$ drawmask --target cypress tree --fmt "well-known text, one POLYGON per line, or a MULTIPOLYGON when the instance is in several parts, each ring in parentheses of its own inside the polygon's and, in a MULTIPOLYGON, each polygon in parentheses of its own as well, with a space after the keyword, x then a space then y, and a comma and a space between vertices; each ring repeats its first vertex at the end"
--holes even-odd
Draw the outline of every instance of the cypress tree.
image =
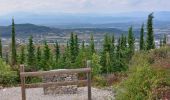
POLYGON ((144 25, 143 23, 141 28, 140 35, 140 50, 144 50, 145 45, 144 40, 144 25))
POLYGON ((128 33, 128 46, 130 51, 130 55, 131 57, 134 53, 135 47, 134 42, 135 44, 135 39, 133 33, 133 29, 134 28, 130 27, 128 33))
POLYGON ((85 41, 83 39, 82 44, 82 46, 81 44, 83 51, 85 48, 85 41))
POLYGON ((56 40, 55 51, 56 62, 58 62, 60 55, 60 51, 59 46, 57 41, 56 40))
POLYGON ((153 13, 152 13, 148 15, 147 28, 147 32, 146 45, 146 50, 154 49, 155 47, 154 37, 153 28, 153 20, 154 16, 153 18, 153 13))
POLYGON ((26 50, 28 50, 27 61, 28 65, 31 69, 32 70, 36 70, 35 67, 35 59, 36 61, 35 56, 35 50, 33 42, 33 38, 31 35, 29 39, 28 49, 26 50))
POLYGON ((12 20, 12 55, 11 59, 12 65, 15 65, 17 61, 16 58, 17 54, 16 56, 16 48, 15 35, 15 28, 14 17, 12 20))
POLYGON ((163 45, 165 46, 167 42, 167 38, 166 34, 164 34, 163 39, 163 45))
POLYGON ((93 34, 91 34, 90 39, 90 52, 91 54, 95 53, 95 49, 94 40, 93 34))
POLYGON ((20 64, 24 64, 25 60, 25 48, 26 47, 22 46, 21 47, 20 60, 20 64))

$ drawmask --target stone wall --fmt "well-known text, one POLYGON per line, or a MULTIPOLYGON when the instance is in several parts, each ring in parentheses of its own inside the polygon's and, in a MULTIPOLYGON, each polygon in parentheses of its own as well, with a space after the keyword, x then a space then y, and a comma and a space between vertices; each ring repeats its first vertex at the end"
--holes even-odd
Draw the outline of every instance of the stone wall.
MULTIPOLYGON (((53 85, 53 86, 44 87, 44 93, 45 95, 52 94, 52 95, 59 94, 76 94, 77 92, 77 86, 76 84, 74 85, 60 86, 53 85)), ((68 81, 66 82, 71 81, 78 81, 78 79, 77 74, 59 74, 61 75, 46 76, 43 77, 43 81, 44 83, 51 82, 61 82, 68 81)))

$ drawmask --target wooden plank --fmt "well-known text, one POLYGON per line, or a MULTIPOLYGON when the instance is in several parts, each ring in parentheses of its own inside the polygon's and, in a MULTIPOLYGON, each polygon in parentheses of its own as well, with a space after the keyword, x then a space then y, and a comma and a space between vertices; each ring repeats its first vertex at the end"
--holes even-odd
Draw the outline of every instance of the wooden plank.
MULTIPOLYGON (((88 100, 91 100, 91 71, 87 73, 87 77, 88 85, 88 100)), ((89 59, 87 62, 87 67, 90 68, 91 68, 91 61, 89 59)))
POLYGON ((79 80, 77 81, 71 81, 59 82, 55 82, 41 83, 27 84, 25 85, 27 89, 28 88, 37 88, 47 86, 52 86, 52 85, 56 86, 60 86, 73 85, 86 84, 87 84, 87 80, 79 80))
MULTIPOLYGON (((20 75, 21 83, 21 88, 22 96, 22 100, 26 100, 26 96, 25 87, 25 77, 21 77, 20 75)), ((24 65, 20 65, 20 72, 24 72, 24 65)))
POLYGON ((61 70, 47 71, 33 72, 21 72, 20 75, 22 77, 35 76, 41 76, 50 75, 63 74, 76 73, 87 73, 91 71, 91 69, 89 68, 82 68, 80 69, 65 69, 61 70))

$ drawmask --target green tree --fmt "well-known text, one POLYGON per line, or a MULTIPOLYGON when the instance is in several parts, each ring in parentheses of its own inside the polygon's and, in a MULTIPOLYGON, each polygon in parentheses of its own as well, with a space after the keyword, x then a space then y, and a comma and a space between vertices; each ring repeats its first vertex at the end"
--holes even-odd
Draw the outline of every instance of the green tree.
POLYGON ((16 48, 15 35, 15 28, 14 17, 12 20, 12 55, 11 59, 12 65, 15 65, 17 61, 16 58, 17 54, 16 56, 16 48))
POLYGON ((145 46, 144 39, 144 25, 143 23, 141 28, 140 35, 140 50, 144 50, 145 46))
POLYGON ((94 53, 93 52, 92 59, 92 75, 95 76, 100 74, 101 72, 102 65, 101 67, 100 62, 100 56, 94 53))
POLYGON ((70 40, 70 49, 69 47, 71 56, 71 62, 74 63, 76 58, 75 53, 75 44, 74 37, 74 33, 71 33, 70 40))
POLYGON ((167 41, 167 37, 165 33, 163 39, 163 45, 166 45, 167 41))
POLYGON ((57 41, 56 40, 55 51, 55 56, 56 62, 57 64, 60 56, 60 49, 57 41))
POLYGON ((45 70, 49 70, 50 68, 49 62, 50 56, 50 49, 46 41, 45 40, 44 44, 43 57, 43 61, 42 59, 43 63, 43 69, 45 70))
POLYGON ((29 41, 29 43, 27 49, 28 47, 27 51, 28 49, 27 59, 27 63, 30 69, 28 70, 34 70, 35 71, 36 70, 35 65, 36 62, 34 61, 36 60, 35 57, 35 50, 33 42, 33 36, 30 36, 29 41))
POLYGON ((36 52, 36 67, 37 65, 38 69, 41 69, 42 65, 41 66, 42 54, 40 46, 38 46, 36 52))
POLYGON ((152 13, 148 15, 147 28, 147 32, 146 45, 146 50, 154 49, 155 47, 154 37, 153 28, 153 20, 154 16, 153 18, 153 13, 152 13))
POLYGON ((79 53, 79 43, 77 42, 79 42, 77 34, 75 34, 74 41, 75 41, 74 44, 75 48, 73 49, 75 49, 74 51, 75 53, 76 58, 77 57, 79 53))
POLYGON ((135 49, 135 44, 134 46, 135 40, 133 32, 133 28, 131 27, 130 26, 128 33, 128 44, 130 56, 129 54, 130 58, 134 53, 135 49))
POLYGON ((21 46, 21 50, 19 51, 21 51, 20 56, 20 64, 24 64, 25 60, 25 47, 23 46, 21 46))
POLYGON ((91 34, 90 39, 90 54, 96 53, 95 52, 95 47, 93 34, 91 34))

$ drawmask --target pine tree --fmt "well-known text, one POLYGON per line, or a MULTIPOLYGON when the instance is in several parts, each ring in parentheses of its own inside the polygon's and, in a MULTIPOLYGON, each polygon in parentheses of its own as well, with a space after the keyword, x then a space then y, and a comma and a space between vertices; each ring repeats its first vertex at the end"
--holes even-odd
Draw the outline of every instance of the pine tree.
POLYGON ((15 65, 17 61, 16 58, 17 54, 16 56, 16 48, 15 35, 15 28, 14 17, 12 20, 12 55, 11 59, 12 65, 15 65))
POLYGON ((135 48, 135 44, 134 46, 135 40, 133 33, 133 29, 134 28, 130 27, 128 33, 128 45, 130 52, 129 50, 130 56, 130 57, 134 54, 135 48))
POLYGON ((145 46, 144 39, 144 25, 143 23, 141 28, 140 35, 140 50, 144 50, 145 46))
POLYGON ((155 47, 154 37, 153 28, 153 17, 154 19, 153 14, 152 12, 150 15, 149 13, 147 24, 147 32, 146 45, 146 50, 154 49, 155 47))
POLYGON ((56 62, 57 64, 60 56, 60 51, 59 46, 57 41, 56 40, 55 51, 55 56, 56 62))
POLYGON ((24 64, 25 60, 25 48, 26 47, 22 46, 21 47, 20 60, 20 64, 24 64))
POLYGON ((27 62, 30 69, 31 70, 36 70, 35 67, 35 59, 36 61, 35 56, 35 50, 33 42, 33 38, 31 35, 29 39, 28 50, 27 48, 28 52, 27 57, 27 62))
POLYGON ((165 46, 167 42, 167 38, 166 34, 164 34, 163 41, 163 45, 165 46))
POLYGON ((91 34, 90 39, 90 54, 91 54, 95 53, 95 49, 94 40, 93 34, 91 34))

